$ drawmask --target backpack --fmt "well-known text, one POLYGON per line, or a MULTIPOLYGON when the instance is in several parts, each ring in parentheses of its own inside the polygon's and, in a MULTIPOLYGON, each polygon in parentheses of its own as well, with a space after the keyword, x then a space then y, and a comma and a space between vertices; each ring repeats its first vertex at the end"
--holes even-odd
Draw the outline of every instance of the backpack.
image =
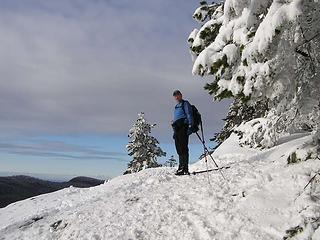
MULTIPOLYGON (((198 110, 195 106, 190 104, 191 106, 193 121, 193 125, 191 126, 191 130, 193 133, 197 133, 195 132, 199 131, 202 120, 201 119, 201 115, 198 110)), ((184 101, 182 106, 183 111, 185 111, 184 109, 184 105, 186 101, 184 101)))

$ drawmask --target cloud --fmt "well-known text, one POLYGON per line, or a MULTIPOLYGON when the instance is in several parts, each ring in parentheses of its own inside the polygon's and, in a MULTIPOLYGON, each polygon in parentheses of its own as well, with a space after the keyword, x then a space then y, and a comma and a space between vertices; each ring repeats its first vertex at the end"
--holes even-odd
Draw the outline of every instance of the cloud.
POLYGON ((6 0, 0 2, 0 51, 1 55, 0 64, 1 79, 0 84, 0 130, 4 135, 71 134, 126 134, 138 112, 143 111, 150 120, 158 123, 157 133, 167 140, 171 135, 170 122, 173 103, 171 97, 172 90, 178 88, 182 90, 190 101, 196 104, 204 114, 207 129, 213 132, 219 130, 228 103, 212 104, 211 99, 202 88, 205 82, 191 75, 191 59, 188 53, 186 39, 193 26, 191 15, 197 4, 179 0, 148 1, 144 0, 130 1, 126 0, 118 1, 87 1, 83 0, 75 1, 12 1, 6 0))
POLYGON ((58 159, 65 159, 94 160, 112 160, 127 161, 126 157, 125 159, 126 154, 121 152, 112 152, 99 150, 98 148, 78 145, 70 144, 60 141, 37 140, 33 140, 26 144, 10 143, 0 143, 0 150, 2 153, 19 155, 24 156, 31 156, 51 158, 58 159))

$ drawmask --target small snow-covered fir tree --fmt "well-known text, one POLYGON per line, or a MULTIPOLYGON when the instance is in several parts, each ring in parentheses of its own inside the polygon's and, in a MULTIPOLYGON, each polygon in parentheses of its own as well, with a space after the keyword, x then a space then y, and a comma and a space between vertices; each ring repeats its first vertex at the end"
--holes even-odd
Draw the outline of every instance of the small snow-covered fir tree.
MULTIPOLYGON (((240 0, 225 0, 224 2, 209 4, 205 1, 201 1, 201 6, 197 8, 193 16, 202 26, 192 31, 188 39, 191 54, 194 61, 193 74, 212 76, 212 82, 208 83, 205 87, 216 100, 231 98, 238 109, 249 109, 260 110, 258 102, 266 103, 267 107, 261 116, 253 116, 243 120, 248 122, 247 126, 242 126, 236 130, 242 137, 243 143, 253 146, 266 147, 274 146, 281 135, 303 131, 314 131, 315 144, 320 145, 320 108, 319 104, 320 88, 320 17, 320 0, 288 0, 284 1, 274 0, 240 0), (255 121, 257 117, 262 119, 255 121)), ((229 112, 230 117, 226 127, 228 131, 238 124, 229 112)), ((220 140, 226 139, 222 134, 220 140)), ((231 106, 230 111, 235 111, 231 106)))
POLYGON ((177 165, 177 161, 174 157, 173 155, 165 162, 165 166, 170 167, 175 167, 177 165))
POLYGON ((137 120, 133 126, 129 131, 129 135, 128 136, 131 140, 127 146, 126 145, 129 155, 133 157, 132 161, 128 164, 128 168, 124 174, 134 173, 147 168, 157 167, 160 166, 157 162, 157 157, 166 156, 166 153, 158 146, 159 142, 154 136, 150 136, 151 130, 156 124, 151 124, 146 121, 144 117, 144 113, 140 113, 137 120))

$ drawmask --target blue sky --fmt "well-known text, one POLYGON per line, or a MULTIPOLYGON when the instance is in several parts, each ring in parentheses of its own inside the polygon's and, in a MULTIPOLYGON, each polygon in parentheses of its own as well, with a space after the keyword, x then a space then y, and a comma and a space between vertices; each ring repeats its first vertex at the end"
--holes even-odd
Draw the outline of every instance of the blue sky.
MULTIPOLYGON (((0 172, 17 172, 74 175, 103 176, 116 176, 124 171, 129 160, 125 147, 128 140, 127 135, 139 112, 144 111, 147 119, 152 123, 158 123, 153 133, 160 141, 162 148, 170 155, 175 154, 170 125, 174 103, 172 97, 172 90, 180 89, 188 100, 197 106, 204 116, 206 133, 210 138, 223 124, 221 120, 226 114, 228 102, 213 103, 211 98, 203 89, 206 80, 191 75, 192 63, 186 40, 193 27, 200 27, 192 20, 192 14, 199 1, 167 0, 157 1, 137 0, 133 1, 123 0, 112 1, 108 0, 66 0, 62 1, 20 0, 2 0, 0 4, 0 51, 1 55, 0 64, 1 77, 0 84, 0 172)), ((196 136, 191 136, 191 160, 195 161, 201 153, 201 147, 197 142, 196 136)))

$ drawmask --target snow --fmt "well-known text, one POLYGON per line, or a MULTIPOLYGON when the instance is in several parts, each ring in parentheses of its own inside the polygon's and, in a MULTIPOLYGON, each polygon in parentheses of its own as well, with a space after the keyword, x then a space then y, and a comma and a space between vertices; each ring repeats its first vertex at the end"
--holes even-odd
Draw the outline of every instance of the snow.
MULTIPOLYGON (((295 164, 287 165, 287 158, 294 151, 312 141, 312 135, 298 134, 280 139, 278 145, 265 150, 252 149, 247 147, 240 147, 238 138, 234 133, 212 155, 220 166, 231 166, 222 170, 227 179, 225 182, 218 171, 188 176, 175 176, 173 168, 162 168, 148 169, 132 174, 117 177, 102 185, 87 189, 70 188, 14 203, 0 210, 0 240, 57 239, 61 240, 74 239, 171 239, 198 239, 240 240, 281 239, 286 235, 285 231, 302 224, 311 218, 319 217, 320 202, 311 200, 309 190, 301 191, 320 166, 320 161, 310 160, 295 164)), ((315 231, 309 223, 296 239, 319 239, 319 228, 315 231)), ((190 167, 191 171, 205 169, 206 162, 202 159, 190 167)), ((214 167, 212 160, 208 159, 209 168, 214 167)))
POLYGON ((299 8, 299 1, 295 0, 287 4, 281 4, 277 1, 274 1, 271 5, 268 13, 265 18, 261 23, 258 28, 253 41, 247 49, 248 50, 251 52, 253 50, 249 50, 251 48, 261 53, 268 50, 267 49, 276 33, 275 32, 276 29, 281 28, 286 21, 293 21, 301 12, 299 8))
POLYGON ((264 118, 257 118, 241 124, 239 125, 241 126, 235 127, 235 131, 241 133, 242 137, 240 140, 240 144, 249 145, 252 147, 257 148, 262 147, 260 146, 267 147, 271 147, 275 145, 278 139, 274 128, 272 128, 273 123, 270 119, 264 118))
POLYGON ((223 49, 223 53, 226 54, 228 60, 228 64, 230 64, 231 65, 234 61, 238 59, 238 49, 235 44, 230 44, 226 45, 223 49))
POLYGON ((199 31, 198 29, 194 29, 190 34, 188 38, 188 41, 192 41, 193 42, 199 31))

